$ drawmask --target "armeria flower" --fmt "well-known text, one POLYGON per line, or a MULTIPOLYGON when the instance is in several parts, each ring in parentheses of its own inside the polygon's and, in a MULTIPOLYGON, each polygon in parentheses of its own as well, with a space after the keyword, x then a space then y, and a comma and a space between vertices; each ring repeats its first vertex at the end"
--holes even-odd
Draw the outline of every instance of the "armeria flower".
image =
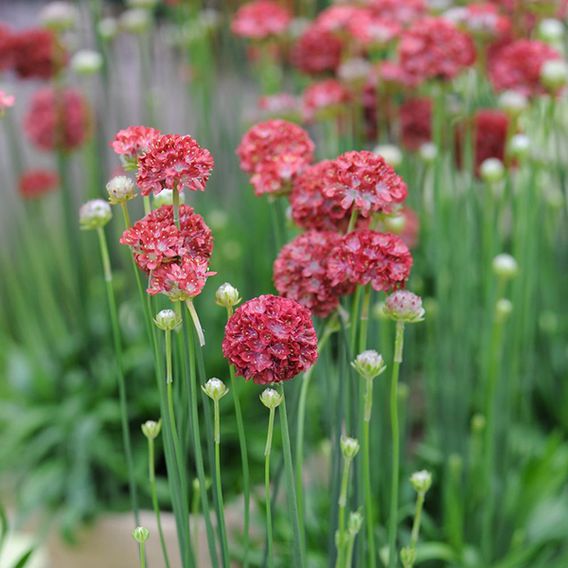
POLYGON ((208 270, 208 264, 207 260, 186 256, 177 262, 161 265, 150 273, 149 285, 147 292, 151 295, 155 295, 161 293, 167 295, 171 301, 184 301, 195 297, 200 294, 206 283, 208 277, 217 274, 208 270))
POLYGON ((384 309, 384 313, 393 320, 408 323, 415 323, 423 321, 425 313, 422 303, 422 298, 407 290, 398 290, 389 295, 385 303, 384 309))
POLYGON ((136 169, 139 156, 146 152, 149 148, 152 142, 161 134, 159 130, 150 127, 142 126, 130 126, 125 129, 119 130, 110 144, 115 153, 119 155, 126 169, 136 169))
POLYGON ((339 303, 340 290, 332 286, 327 273, 327 266, 331 250, 342 239, 340 234, 329 231, 309 231, 300 235, 282 248, 273 265, 273 275, 275 287, 280 294, 295 301, 308 308, 316 315, 320 317, 326 317, 338 307, 339 303))
POLYGON ((243 5, 239 8, 234 17, 231 26, 232 31, 237 35, 243 37, 256 40, 260 40, 283 34, 287 29, 292 19, 289 11, 275 2, 268 0, 257 0, 243 5))
POLYGON ((346 103, 350 101, 351 97, 350 93, 344 85, 335 79, 327 79, 315 83, 311 85, 304 91, 302 99, 304 114, 307 120, 313 119, 316 116, 327 116, 337 114, 346 103))
POLYGON ((343 42, 334 34, 314 25, 307 29, 298 40, 292 49, 291 58, 292 64, 304 73, 311 75, 316 75, 331 71, 335 71, 338 67, 341 61, 341 56, 343 48, 343 42))
POLYGON ((213 247, 213 240, 211 232, 200 215, 196 214, 190 206, 180 205, 179 213, 180 223, 180 230, 174 223, 172 206, 163 206, 151 212, 125 231, 120 239, 120 243, 131 247, 137 264, 143 270, 148 272, 156 269, 162 265, 177 262, 184 257, 188 257, 208 261, 212 253, 213 247))
POLYGON ((353 13, 347 25, 347 28, 350 35, 357 43, 364 47, 377 48, 385 46, 396 38, 399 34, 401 30, 401 26, 396 22, 383 16, 381 16, 369 9, 362 9, 353 13))
POLYGON ((59 179, 56 173, 50 170, 42 169, 34 169, 24 172, 20 178, 18 186, 19 192, 22 197, 28 199, 32 199, 39 198, 50 192, 54 191, 59 186, 59 179))
POLYGON ((367 4, 371 11, 382 18, 403 27, 407 27, 415 21, 425 15, 427 11, 427 5, 426 0, 368 0, 367 4))
POLYGON ((137 182, 142 195, 157 194, 165 188, 170 189, 176 189, 181 192, 185 188, 194 191, 204 191, 207 182, 214 164, 214 160, 209 150, 203 148, 189 135, 168 134, 159 136, 152 141, 148 151, 139 157, 138 166, 137 182))
POLYGON ((255 125, 245 133, 236 152, 240 160, 240 167, 244 171, 252 174, 251 181, 257 196, 267 193, 278 194, 290 191, 292 179, 302 171, 312 162, 314 153, 314 144, 307 133, 301 127, 281 119, 273 119, 255 125))
POLYGON ((344 210, 355 208, 364 218, 375 212, 390 213, 395 205, 403 202, 407 195, 407 187, 401 177, 397 175, 393 168, 388 165, 382 157, 368 151, 351 151, 343 154, 334 160, 327 173, 326 183, 323 188, 324 196, 334 199, 344 210))
POLYGON ((224 355, 236 368, 237 374, 258 384, 276 383, 289 380, 312 366, 317 359, 317 338, 311 319, 310 311, 291 299, 269 295, 262 295, 241 305, 230 318, 225 328, 225 335, 222 346, 224 355))
POLYGON ((53 32, 40 28, 22 31, 12 36, 12 63, 15 73, 20 77, 26 79, 30 78, 49 79, 59 72, 66 63, 67 55, 63 47, 58 41, 53 32))
POLYGON ((428 17, 418 21, 409 29, 402 33, 398 49, 398 53, 400 64, 406 73, 423 81, 430 79, 438 79, 447 80, 453 78, 475 61, 475 49, 472 39, 466 34, 457 29, 453 24, 441 18, 428 17))
POLYGON ((392 61, 382 61, 379 66, 379 75, 383 82, 407 88, 412 88, 416 87, 421 83, 421 79, 419 76, 409 73, 400 63, 392 61))
POLYGON ((40 149, 49 151, 59 149, 69 151, 77 148, 83 144, 90 131, 90 114, 87 102, 81 93, 73 89, 66 89, 57 91, 50 87, 45 87, 35 93, 24 121, 24 126, 26 133, 32 142, 40 149))
POLYGON ((423 144, 431 141, 432 137, 432 101, 427 98, 413 98, 404 102, 401 106, 399 112, 401 142, 408 150, 418 150, 423 144))
POLYGON ((542 42, 534 40, 520 39, 509 44, 496 52, 489 60, 489 78, 496 91, 514 90, 526 96, 534 96, 546 93, 541 81, 541 71, 544 64, 548 61, 560 58, 560 54, 553 48, 542 42))
POLYGON ((413 261, 407 246, 400 237, 387 233, 381 233, 367 229, 359 229, 343 236, 341 241, 330 252, 328 264, 328 276, 333 286, 344 285, 365 285, 370 284, 376 291, 390 291, 404 286, 409 276, 413 261))

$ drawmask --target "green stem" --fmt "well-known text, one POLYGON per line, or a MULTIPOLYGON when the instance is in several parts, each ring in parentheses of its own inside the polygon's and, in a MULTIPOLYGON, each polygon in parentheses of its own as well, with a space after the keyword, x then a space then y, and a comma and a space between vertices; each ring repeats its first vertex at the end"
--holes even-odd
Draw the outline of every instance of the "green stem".
POLYGON ((346 514, 347 498, 349 477, 351 462, 352 460, 348 458, 344 458, 344 464, 339 498, 338 503, 339 507, 338 512, 338 534, 337 555, 336 568, 340 568, 345 566, 346 551, 344 546, 346 537, 346 514))
POLYGON ((140 541, 139 546, 139 547, 140 568, 145 568, 146 566, 145 553, 145 543, 140 541))
POLYGON ((352 210, 348 226, 346 233, 348 233, 352 232, 355 228, 357 223, 358 217, 358 210, 354 207, 352 210))
POLYGON ((179 192, 177 186, 173 186, 172 194, 173 214, 174 222, 177 228, 180 229, 180 220, 179 215, 180 201, 180 197, 179 192))
POLYGON ((196 310, 192 300, 186 300, 186 305, 188 309, 194 325, 195 330, 197 334, 199 341, 201 347, 205 346, 205 339, 202 327, 196 310))
POLYGON ((373 525, 374 521, 373 506, 373 497, 371 484, 370 463, 370 425, 373 397, 373 380, 365 380, 366 386, 366 390, 364 398, 364 412, 362 426, 362 458, 363 484, 365 495, 365 514, 367 533, 367 542, 369 558, 369 568, 374 568, 376 565, 376 551, 374 539, 374 532, 373 525))
POLYGON ((420 528, 421 519, 421 515, 424 503, 425 497, 425 492, 418 492, 417 498, 416 509, 413 524, 411 535, 411 539, 410 546, 412 550, 415 550, 417 545, 420 528))
POLYGON ((269 568, 272 568, 273 564, 273 556, 272 552, 273 546, 272 523, 271 504, 270 477, 270 458, 272 443, 275 412, 275 407, 270 409, 266 444, 264 453, 265 459, 265 492, 266 510, 267 542, 268 552, 267 556, 269 568))

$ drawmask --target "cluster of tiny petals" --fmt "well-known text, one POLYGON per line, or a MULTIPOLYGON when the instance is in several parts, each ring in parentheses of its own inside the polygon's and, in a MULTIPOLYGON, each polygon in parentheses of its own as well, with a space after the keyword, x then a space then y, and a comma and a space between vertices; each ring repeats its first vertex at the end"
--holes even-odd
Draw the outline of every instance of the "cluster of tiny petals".
POLYGON ((139 157, 137 181, 142 195, 157 194, 165 188, 181 191, 185 188, 194 191, 204 191, 207 182, 214 165, 213 157, 207 149, 203 148, 189 135, 168 134, 155 137, 147 151, 139 157))
POLYGON ((418 21, 409 29, 402 33, 398 49, 400 65, 406 73, 423 81, 430 79, 451 79, 458 75, 463 69, 471 65, 475 60, 475 48, 471 37, 443 18, 428 17, 418 21))
POLYGON ((111 147, 115 153, 128 159, 135 159, 148 150, 152 142, 161 134, 160 131, 151 127, 141 126, 130 126, 119 131, 115 136, 111 143, 111 147))
POLYGON ((325 79, 314 83, 305 90, 302 100, 304 113, 306 118, 310 119, 319 112, 327 110, 337 109, 349 102, 351 95, 348 89, 341 83, 334 79, 325 79))
POLYGON ((327 273, 327 266, 330 252, 341 239, 341 234, 329 231, 316 231, 312 230, 300 235, 282 248, 274 263, 273 271, 275 288, 281 295, 294 300, 311 310, 311 312, 320 317, 326 317, 339 306, 339 297, 338 290, 332 286, 327 273))
POLYGON ((50 79, 63 67, 67 59, 67 55, 52 31, 40 28, 35 28, 16 33, 11 36, 10 46, 11 56, 11 65, 18 76, 24 79, 50 79))
POLYGON ((207 260, 198 257, 186 256, 177 262, 162 264, 150 273, 149 285, 147 292, 151 295, 155 295, 161 293, 165 294, 173 301, 181 300, 182 301, 199 295, 203 289, 209 276, 213 276, 215 272, 209 271, 207 260))
POLYGON ((334 160, 327 171, 326 182, 323 188, 324 196, 333 199, 345 210, 355 208, 364 218, 375 212, 390 213, 395 205, 403 202, 407 195, 407 187, 401 177, 397 175, 393 168, 387 164, 381 156, 369 151, 348 151, 334 160))
POLYGON ((432 101, 427 97, 409 99, 402 104, 399 111, 400 129, 401 140, 403 145, 410 150, 418 150, 423 144, 431 141, 432 137, 432 101))
POLYGON ((333 286, 344 284, 359 285, 363 286, 369 284, 377 291, 390 291, 404 286, 409 276, 413 261, 407 246, 400 237, 389 233, 381 233, 368 229, 358 229, 343 237, 330 253, 328 265, 328 276, 333 286))
POLYGON ((512 90, 527 96, 535 96, 546 92, 541 80, 541 71, 544 64, 548 61, 560 58, 560 54, 547 44, 536 40, 521 39, 510 43, 495 53, 489 61, 489 78, 495 90, 500 91, 512 90))
POLYGON ((242 170, 251 174, 251 182, 257 195, 268 193, 278 194, 288 190, 294 177, 301 172, 312 162, 314 153, 314 144, 305 130, 293 123, 280 119, 272 119, 253 126, 243 137, 236 152, 240 160, 240 166, 242 170))
POLYGON ((398 290, 389 295, 385 303, 384 312, 394 320, 411 323, 421 321, 424 317, 425 311, 422 305, 422 299, 412 292, 405 290, 398 290))
POLYGON ((335 71, 340 65, 343 46, 342 40, 331 32, 325 30, 318 26, 314 25, 305 31, 295 44, 291 56, 291 60, 293 65, 303 72, 310 75, 315 75, 330 71, 335 71))
POLYGON ((287 10, 277 3, 270 0, 256 0, 245 4, 239 8, 234 17, 231 26, 232 32, 239 36, 252 39, 259 40, 283 34, 287 29, 291 21, 291 15, 287 10))
POLYGON ((309 310, 292 299, 269 295, 262 295, 245 303, 238 308, 228 321, 225 330, 225 335, 222 346, 224 355, 235 368, 239 375, 258 384, 269 384, 290 380, 313 365, 317 359, 317 339, 309 310))
POLYGON ((42 169, 34 169, 24 172, 20 178, 18 187, 20 195, 25 198, 28 199, 38 198, 56 189, 59 183, 59 179, 56 173, 50 170, 42 169))

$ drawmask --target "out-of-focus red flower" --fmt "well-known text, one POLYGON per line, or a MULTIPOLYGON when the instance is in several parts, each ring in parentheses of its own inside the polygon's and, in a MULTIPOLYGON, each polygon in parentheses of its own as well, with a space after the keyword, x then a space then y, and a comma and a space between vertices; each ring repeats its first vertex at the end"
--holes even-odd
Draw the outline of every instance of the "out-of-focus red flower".
POLYGON ((238 308, 228 321, 225 330, 225 335, 222 346, 224 355, 236 368, 237 374, 258 384, 269 384, 290 380, 313 365, 317 359, 317 339, 309 310, 292 299, 269 295, 262 295, 245 303, 238 308))
POLYGON ((239 8, 234 17, 231 26, 232 32, 239 36, 251 39, 260 40, 279 35, 285 32, 291 20, 291 15, 285 8, 275 2, 268 0, 257 0, 243 5, 239 8))
POLYGON ((344 285, 365 285, 369 284, 377 291, 390 291, 404 286, 409 276, 413 261, 407 246, 400 237, 389 233, 381 233, 368 229, 359 229, 343 236, 341 241, 330 251, 327 272, 333 286, 344 285))
POLYGON ((89 133, 91 120, 87 102, 79 91, 69 88, 57 91, 50 87, 44 87, 35 93, 24 120, 25 131, 30 140, 40 149, 48 151, 59 149, 69 151, 77 148, 82 145, 89 133))
POLYGON ((152 142, 161 134, 159 130, 150 127, 142 126, 130 126, 117 132, 110 144, 114 152, 120 156, 126 163, 136 165, 139 156, 146 152, 149 148, 152 142))
POLYGON ((407 88, 412 88, 418 86, 422 80, 419 76, 411 74, 397 62, 393 61, 382 61, 379 66, 379 75, 383 82, 407 88))
POLYGON ((475 166, 477 172, 483 162, 489 158, 497 158, 502 161, 504 160, 509 120, 506 114, 502 111, 495 109, 484 109, 477 111, 474 120, 475 144, 475 166))
POLYGON ((50 79, 67 63, 67 55, 63 47, 51 31, 40 28, 18 32, 12 36, 11 42, 13 68, 18 76, 25 79, 29 78, 50 79))
POLYGON ((395 39, 401 31, 401 26, 397 22, 379 15, 369 9, 362 9, 353 13, 347 25, 349 34, 356 42, 365 47, 374 48, 383 47, 395 39))
POLYGON ((148 151, 139 156, 137 180, 142 195, 157 194, 165 188, 181 191, 185 188, 194 191, 204 191, 212 169, 214 165, 214 160, 209 150, 203 148, 189 135, 168 134, 155 137, 151 143, 148 151))
POLYGON ((514 90, 528 96, 535 96, 545 93, 545 89, 542 84, 540 75, 543 64, 550 60, 559 59, 560 55, 555 49, 544 43, 536 40, 521 39, 513 42, 493 53, 488 66, 490 81, 496 91, 514 90))
POLYGON ((362 8, 355 6, 345 4, 343 5, 332 5, 322 11, 315 20, 314 25, 322 30, 340 35, 348 33, 351 19, 359 12, 363 10, 362 8))
POLYGON ((368 0, 368 5, 372 12, 379 17, 404 27, 408 26, 418 19, 425 15, 427 10, 426 0, 368 0))
POLYGON ((340 64, 343 45, 342 41, 332 33, 324 30, 316 26, 310 26, 297 41, 292 50, 291 59, 293 65, 303 72, 310 75, 315 75, 336 70, 340 64))
POLYGON ((432 141, 432 101, 427 98, 414 98, 406 101, 401 105, 399 113, 400 117, 400 131, 402 144, 409 150, 418 150, 422 144, 432 141))
POLYGON ((0 118, 4 114, 5 110, 13 106, 15 102, 15 96, 7 93, 0 89, 0 118))
POLYGON ((444 17, 460 27, 464 29, 474 36, 484 40, 498 40, 509 36, 511 29, 511 25, 510 21, 507 17, 500 14, 496 6, 489 3, 474 3, 466 6, 454 8, 445 13, 444 17))
POLYGON ((0 71, 4 71, 12 66, 14 54, 13 45, 14 32, 7 26, 0 22, 0 71))
POLYGON ((469 35, 459 30, 451 23, 441 18, 427 17, 414 23, 412 27, 402 33, 398 49, 399 63, 406 74, 419 78, 421 82, 432 79, 452 79, 475 61, 475 50, 473 42, 469 35))
POLYGON ((278 194, 290 191, 293 178, 304 170, 313 161, 314 144, 305 130, 295 124, 279 119, 273 119, 255 125, 245 133, 237 149, 236 153, 240 160, 240 166, 243 171, 252 174, 251 181, 257 196, 267 193, 278 194))
POLYGON ((348 89, 341 83, 334 79, 327 79, 314 83, 305 90, 302 97, 304 116, 308 121, 319 115, 326 116, 335 115, 351 100, 351 95, 348 89))
POLYGON ((311 231, 300 235, 282 248, 274 263, 273 270, 274 283, 277 290, 281 295, 294 300, 308 308, 316 315, 320 317, 326 317, 339 306, 340 289, 333 287, 327 273, 329 254, 332 249, 341 239, 341 234, 329 231, 311 231))
POLYGON ((332 199, 345 210, 356 209, 364 218, 375 212, 391 213, 394 206, 403 202, 407 195, 407 185, 385 161, 382 157, 368 151, 350 151, 341 155, 333 161, 327 171, 326 182, 322 189, 324 196, 332 199))
POLYGON ((276 93, 278 94, 263 96, 260 98, 258 103, 259 109, 272 118, 283 118, 301 115, 300 114, 300 107, 298 99, 289 93, 276 93))
POLYGON ((59 179, 56 173, 50 170, 44 169, 32 169, 23 173, 19 181, 19 192, 22 197, 28 199, 32 199, 39 198, 50 192, 54 191, 59 186, 59 179))

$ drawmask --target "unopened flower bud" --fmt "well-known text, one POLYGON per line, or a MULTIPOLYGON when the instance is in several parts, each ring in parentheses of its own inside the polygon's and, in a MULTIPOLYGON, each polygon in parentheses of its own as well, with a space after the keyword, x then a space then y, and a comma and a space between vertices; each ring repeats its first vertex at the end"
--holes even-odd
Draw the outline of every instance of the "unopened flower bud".
POLYGON ((76 26, 79 16, 78 9, 69 2, 59 1, 49 2, 40 12, 39 18, 43 26, 57 32, 63 32, 72 29, 76 26))
POLYGON ((273 409, 277 407, 281 404, 282 400, 282 395, 275 390, 271 388, 266 388, 259 397, 263 405, 269 409, 273 409))
POLYGON ((136 195, 136 191, 134 183, 131 179, 125 176, 115 176, 106 185, 106 189, 109 196, 109 201, 112 205, 123 203, 134 198, 136 195))
POLYGON ((398 290, 388 296, 385 303, 385 313, 392 319, 396 321, 401 321, 407 323, 413 323, 422 321, 426 312, 422 306, 422 299, 415 294, 406 290, 398 290))
POLYGON ((530 148, 530 141, 529 137, 523 134, 517 134, 512 136, 509 142, 508 149, 509 155, 513 158, 521 160, 527 156, 529 152, 530 148))
MULTIPOLYGON (((167 188, 162 190, 153 198, 153 204, 156 209, 164 205, 173 205, 173 190, 167 188)), ((178 196, 180 204, 185 203, 185 194, 180 192, 178 196)))
POLYGON ((103 65, 103 59, 100 53, 93 50, 84 49, 76 52, 73 56, 70 63, 71 69, 76 73, 80 75, 91 75, 100 71, 103 65))
POLYGON ((144 527, 140 526, 137 526, 133 531, 132 535, 134 539, 135 540, 139 543, 145 543, 148 539, 150 534, 148 529, 144 527))
POLYGON ((502 323, 508 319, 513 310, 513 305, 511 301, 505 298, 502 298, 497 301, 495 309, 495 317, 498 322, 502 323))
POLYGON ((141 425, 141 429, 146 438, 150 440, 157 438, 160 433, 161 429, 161 420, 155 421, 149 420, 141 425))
POLYGON ((229 283, 226 282, 219 287, 216 292, 216 304, 223 307, 227 308, 231 308, 240 303, 241 299, 240 295, 238 290, 229 283))
POLYGON ((355 537, 359 532, 362 526, 363 520, 363 516, 360 511, 351 512, 348 521, 348 531, 351 537, 355 537))
POLYGON ((120 26, 127 32, 133 34, 141 34, 147 31, 151 24, 151 17, 149 11, 142 9, 132 8, 123 12, 120 18, 120 26))
POLYGON ((105 226, 109 222, 112 217, 112 212, 110 206, 106 201, 99 199, 94 199, 85 203, 80 207, 79 214, 79 220, 81 229, 86 230, 91 230, 101 228, 105 226))
POLYGON ((426 142, 421 145, 418 151, 419 157, 427 164, 432 164, 435 160, 438 154, 437 146, 431 142, 426 142))
POLYGON ((540 72, 541 83, 548 89, 554 92, 567 85, 568 79, 568 67, 565 61, 561 60, 549 60, 544 63, 540 72))
POLYGON ((500 182, 503 178, 505 173, 505 169, 503 163, 497 158, 488 158, 481 163, 480 168, 480 173, 481 177, 486 183, 490 184, 494 184, 500 182))
POLYGON ((480 433, 484 430, 486 425, 486 421, 485 417, 481 414, 477 413, 472 417, 471 424, 471 428, 474 433, 480 433))
POLYGON ((341 451, 345 459, 352 460, 356 456, 358 452, 360 447, 359 443, 357 439, 342 435, 340 442, 341 451))
POLYGON ((353 367, 361 377, 367 380, 371 380, 383 373, 386 367, 382 356, 374 350, 367 350, 360 353, 351 364, 353 367))
POLYGON ((383 145, 379 145, 374 148, 373 152, 383 158, 387 164, 394 168, 398 167, 402 164, 403 157, 402 153, 399 147, 389 144, 385 144, 383 145))
POLYGON ((164 331, 172 331, 179 327, 182 323, 182 319, 174 310, 170 309, 163 309, 158 313, 154 319, 155 325, 160 329, 164 331))
POLYGON ((431 486, 432 482, 432 476, 430 472, 426 470, 422 470, 412 474, 410 478, 410 482, 417 493, 425 494, 431 486))
POLYGON ((108 17, 100 20, 98 24, 97 29, 98 33, 102 39, 106 41, 110 41, 115 38, 118 32, 118 23, 114 18, 108 17))
POLYGON ((401 561, 403 568, 412 568, 416 561, 416 547, 403 547, 400 553, 401 561))
POLYGON ((539 39, 550 44, 554 44, 559 42, 562 40, 564 33, 564 24, 559 20, 551 18, 546 18, 541 20, 537 28, 537 35, 539 39))
POLYGON ((499 96, 498 103, 499 107, 510 116, 517 116, 528 107, 528 100, 526 96, 516 91, 510 90, 509 91, 505 91, 499 96))
POLYGON ((508 280, 516 276, 518 272, 518 266, 516 261, 513 256, 503 253, 496 256, 493 260, 492 266, 494 271, 495 275, 501 278, 508 280))
POLYGON ((208 396, 214 401, 218 401, 222 398, 227 394, 229 390, 226 386, 220 379, 216 378, 211 378, 201 387, 204 393, 208 396))

